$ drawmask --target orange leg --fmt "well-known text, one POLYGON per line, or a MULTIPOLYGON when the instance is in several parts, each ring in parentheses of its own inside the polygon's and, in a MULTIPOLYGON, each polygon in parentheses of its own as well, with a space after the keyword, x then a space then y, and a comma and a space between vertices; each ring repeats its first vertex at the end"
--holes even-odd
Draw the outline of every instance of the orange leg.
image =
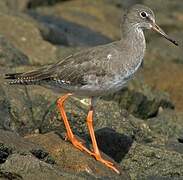
POLYGON ((75 138, 73 133, 70 127, 70 125, 67 118, 64 108, 64 103, 67 98, 73 94, 67 94, 59 98, 57 102, 57 106, 60 112, 60 113, 65 125, 67 133, 67 139, 78 149, 82 151, 85 151, 91 155, 93 155, 93 153, 84 146, 83 146, 81 142, 80 142, 75 138))
POLYGON ((93 155, 96 159, 97 160, 101 162, 114 171, 119 174, 120 174, 119 170, 113 165, 114 164, 108 161, 103 159, 101 156, 97 143, 95 136, 94 130, 93 127, 93 107, 91 106, 90 110, 87 117, 87 123, 90 135, 92 141, 93 149, 94 152, 93 155))

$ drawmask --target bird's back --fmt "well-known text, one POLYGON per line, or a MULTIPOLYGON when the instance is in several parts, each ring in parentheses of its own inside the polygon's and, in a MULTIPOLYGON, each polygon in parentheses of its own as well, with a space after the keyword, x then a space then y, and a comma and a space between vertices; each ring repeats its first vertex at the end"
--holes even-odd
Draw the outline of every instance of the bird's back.
POLYGON ((113 91, 119 90, 131 77, 139 67, 143 58, 145 49, 145 42, 143 32, 132 32, 129 36, 129 38, 125 38, 115 42, 109 44, 98 46, 81 51, 75 54, 71 55, 55 64, 45 66, 37 70, 29 72, 13 74, 7 74, 6 79, 10 79, 10 84, 21 84, 30 85, 35 84, 50 87, 60 92, 65 91, 79 93, 85 95, 98 95, 113 91))

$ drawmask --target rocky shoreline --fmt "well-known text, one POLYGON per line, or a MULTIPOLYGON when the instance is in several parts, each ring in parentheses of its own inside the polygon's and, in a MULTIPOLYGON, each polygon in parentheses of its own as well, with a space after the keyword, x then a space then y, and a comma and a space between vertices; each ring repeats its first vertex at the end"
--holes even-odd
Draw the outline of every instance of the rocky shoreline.
MULTIPOLYGON (((0 2, 0 70, 1 76, 0 83, 0 179, 30 180, 89 179, 119 179, 146 180, 183 179, 183 96, 182 92, 183 88, 183 62, 182 41, 179 48, 175 48, 153 33, 147 34, 147 52, 143 66, 134 80, 123 90, 115 94, 100 99, 97 104, 97 110, 95 120, 95 129, 100 149, 105 157, 115 163, 122 172, 120 176, 114 173, 84 153, 77 150, 68 142, 64 140, 65 129, 58 113, 55 102, 59 95, 41 87, 9 86, 3 77, 5 73, 16 72, 38 68, 42 65, 55 62, 71 53, 81 49, 100 44, 104 44, 120 38, 119 26, 121 10, 132 3, 144 3, 156 11, 159 24, 171 35, 181 41, 183 30, 183 15, 182 11, 183 5, 177 0, 173 1, 169 0, 158 1, 140 0, 123 1, 117 0, 33 0, 17 1, 5 0, 0 2), (162 9, 162 3, 167 5, 162 9)), ((67 113, 74 132, 87 146, 91 146, 85 122, 87 110, 87 103, 83 104, 80 98, 71 98, 66 105, 67 113)))

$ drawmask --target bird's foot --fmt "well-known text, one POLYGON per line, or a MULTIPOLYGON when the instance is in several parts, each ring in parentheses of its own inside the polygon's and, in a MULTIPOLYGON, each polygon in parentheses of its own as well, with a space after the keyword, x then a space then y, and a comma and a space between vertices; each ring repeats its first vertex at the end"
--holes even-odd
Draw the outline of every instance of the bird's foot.
POLYGON ((86 152, 91 156, 95 157, 96 160, 99 161, 109 168, 116 172, 116 173, 120 174, 119 170, 115 167, 113 163, 102 158, 100 154, 97 154, 91 151, 84 146, 82 142, 78 141, 75 137, 70 138, 66 135, 65 139, 70 141, 74 146, 75 147, 81 151, 85 151, 86 152))
POLYGON ((85 151, 86 152, 90 155, 93 156, 94 153, 92 152, 84 146, 82 142, 78 141, 75 137, 69 138, 70 137, 66 137, 74 146, 75 147, 81 151, 85 151))
POLYGON ((93 152, 93 156, 97 159, 95 160, 99 161, 109 168, 116 172, 116 173, 120 174, 119 170, 115 167, 113 163, 102 158, 100 154, 94 154, 93 152))

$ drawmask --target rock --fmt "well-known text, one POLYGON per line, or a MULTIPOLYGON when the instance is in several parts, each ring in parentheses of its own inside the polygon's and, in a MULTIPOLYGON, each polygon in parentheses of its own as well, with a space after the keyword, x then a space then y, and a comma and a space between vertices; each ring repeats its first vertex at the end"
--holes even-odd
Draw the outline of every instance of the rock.
MULTIPOLYGON (((6 172, 18 174, 18 175, 20 178, 21 179, 33 179, 37 180, 42 179, 48 180, 53 179, 57 180, 62 179, 65 173, 63 172, 58 171, 57 169, 52 167, 52 166, 41 161, 30 155, 26 155, 14 154, 7 159, 5 163, 0 166, 1 171, 6 172), (22 168, 23 167, 25 168, 22 168)), ((65 179, 69 178, 69 176, 72 177, 73 176, 68 175, 65 179)))
POLYGON ((1 12, 8 12, 9 11, 9 7, 8 7, 6 2, 4 1, 0 1, 0 6, 1 12))
MULTIPOLYGON (((148 176, 144 178, 143 179, 147 180, 170 180, 174 179, 176 180, 180 180, 183 178, 181 177, 175 177, 177 178, 167 177, 160 176, 156 175, 158 176, 153 175, 152 176, 148 176)), ((141 180, 142 178, 143 177, 140 177, 136 179, 141 180)))
POLYGON ((11 117, 9 111, 10 104, 9 100, 8 100, 5 92, 2 86, 1 85, 0 92, 0 127, 3 129, 10 129, 10 125, 11 117))
POLYGON ((168 178, 176 177, 181 178, 183 177, 183 172, 182 165, 183 155, 180 154, 176 152, 170 151, 163 149, 156 148, 145 145, 134 143, 128 154, 125 158, 121 163, 125 169, 129 171, 132 179, 137 179, 137 177, 140 179, 146 179, 147 176, 160 176, 168 178))
POLYGON ((56 47, 53 46, 49 43, 43 40, 43 39, 35 22, 25 15, 21 14, 18 15, 12 14, 1 13, 0 18, 0 29, 1 35, 5 37, 11 44, 20 51, 24 53, 29 59, 31 64, 45 64, 50 62, 54 62, 50 59, 55 59, 55 55, 56 47), (14 29, 11 32, 10 29, 14 29))
MULTIPOLYGON (((183 54, 181 50, 181 48, 177 48, 173 46, 168 42, 158 37, 154 37, 153 40, 150 41, 149 46, 148 54, 147 55, 148 59, 144 64, 144 74, 145 84, 149 84, 157 90, 165 91, 170 94, 172 100, 173 100, 177 110, 182 112, 182 87, 181 85, 183 81, 182 76, 182 58, 183 54), (157 43, 159 44, 159 48, 158 49, 156 45, 157 43), (179 77, 178 79, 176 78, 179 77)), ((176 31, 169 35, 171 36, 178 41, 180 41, 179 44, 180 47, 183 47, 182 43, 179 39, 183 34, 182 32, 176 31)), ((180 23, 178 22, 174 20, 174 22, 180 23)))
MULTIPOLYGON (((19 170, 26 166, 28 168, 23 168, 26 173, 25 174, 32 170, 36 170, 34 169, 37 162, 37 166, 42 163, 44 165, 47 163, 43 163, 38 161, 35 157, 31 156, 31 152, 41 148, 40 146, 32 143, 21 137, 17 134, 13 132, 8 131, 0 130, 0 177, 3 178, 14 179, 12 178, 18 179, 22 179, 26 178, 22 171, 19 170)), ((30 172, 32 173, 26 176, 29 176, 34 175, 34 173, 30 172)), ((39 176, 40 172, 35 174, 39 176)), ((51 166, 50 168, 50 172, 52 170, 51 166)))
POLYGON ((8 172, 4 171, 0 171, 0 178, 4 180, 5 178, 5 180, 8 179, 8 180, 11 179, 22 180, 22 177, 19 175, 15 173, 8 172))
MULTIPOLYGON (((130 114, 126 110, 122 109, 117 102, 113 101, 107 101, 101 99, 97 101, 96 111, 95 109, 94 125, 97 133, 99 129, 99 142, 101 137, 101 146, 105 146, 105 142, 104 138, 106 138, 107 145, 111 143, 111 147, 113 146, 117 148, 124 145, 128 149, 132 140, 134 140, 140 143, 161 144, 165 145, 167 139, 164 133, 159 133, 158 129, 156 125, 153 126, 151 123, 155 122, 159 123, 158 117, 159 119, 160 115, 156 117, 147 119, 149 120, 144 120, 137 118, 130 114), (116 140, 119 144, 116 143, 109 138, 107 138, 110 134, 116 137, 116 140), (106 130, 106 127, 111 128, 106 130), (124 144, 122 143, 124 139, 124 144)), ((66 110, 70 124, 75 134, 85 137, 86 133, 88 133, 86 126, 86 115, 88 111, 88 107, 84 106, 81 106, 81 102, 74 100, 70 99, 66 104, 66 110)), ((116 155, 118 158, 118 153, 116 152, 113 157, 111 152, 115 150, 109 148, 109 150, 104 150, 103 148, 104 152, 109 155, 116 160, 114 156, 116 155)), ((123 157, 123 153, 125 154, 125 148, 123 148, 124 151, 119 151, 119 157, 123 157)), ((170 129, 169 123, 163 124, 162 122, 162 127, 164 124, 164 128, 170 129)), ((165 114, 169 112, 170 115, 171 110, 164 110, 160 113, 165 114)), ((176 134, 177 130, 172 129, 171 134, 176 134)), ((169 118, 169 122, 171 121, 171 115, 169 118)), ((45 117, 49 119, 49 116, 45 117)), ((45 120, 46 123, 49 120, 45 120)), ((178 123, 178 121, 174 123, 178 123)), ((175 126, 174 124, 171 125, 175 126)), ((181 120, 181 114, 180 117, 181 120)))
MULTIPOLYGON (((182 135, 182 129, 183 125, 182 120, 182 113, 177 113, 171 109, 163 110, 155 117, 144 120, 135 117, 124 110, 114 101, 110 101, 98 100, 96 114, 94 119, 95 129, 101 131, 99 138, 99 142, 101 135, 101 139, 106 138, 107 145, 112 144, 111 147, 114 146, 117 150, 120 143, 124 140, 124 144, 127 143, 125 146, 128 148, 128 139, 134 140, 140 143, 146 143, 152 146, 162 146, 166 147, 166 145, 171 138, 181 139, 182 135), (116 140, 119 144, 115 146, 115 141, 110 140, 110 137, 116 137, 116 140), (107 127, 112 129, 110 130, 107 129, 107 132, 99 129, 107 127), (117 140, 119 135, 121 141, 117 140), (111 133, 114 136, 110 136, 111 133), (120 133, 121 135, 117 134, 120 133), (109 133, 109 138, 108 136, 109 133)), ((107 153, 111 149, 103 151, 108 155, 113 153, 107 153)), ((81 122, 81 119, 77 119, 76 121, 70 123, 75 123, 79 121, 81 122)), ((105 140, 101 140, 102 144, 104 143, 103 147, 105 144, 105 140)), ((83 129, 83 134, 87 131, 83 129)), ((115 154, 117 157, 117 151, 115 154)), ((112 148, 111 152, 114 151, 112 148)), ((121 153, 119 150, 119 154, 121 153)))
POLYGON ((61 3, 62 2, 69 1, 67 0, 29 0, 27 4, 27 8, 34 8, 40 6, 50 6, 60 2, 61 3))
MULTIPOLYGON (((103 101, 101 102, 99 102, 99 104, 97 107, 95 123, 96 129, 104 127, 109 127, 113 129, 118 133, 122 134, 125 138, 126 135, 129 139, 138 141, 139 142, 149 142, 153 141, 152 138, 152 132, 148 124, 144 121, 135 117, 124 110, 120 108, 118 104, 112 101, 107 102, 103 101)), ((130 143, 128 142, 129 143, 125 142, 130 145, 130 143)))
MULTIPOLYGON (((120 176, 115 173, 111 170, 107 168, 103 165, 95 160, 94 158, 89 156, 89 155, 79 151, 69 143, 62 140, 59 136, 54 133, 51 132, 46 134, 42 135, 27 136, 26 140, 27 139, 45 148, 48 153, 55 159, 55 163, 64 171, 67 172, 71 172, 75 174, 79 174, 84 172, 89 174, 92 175, 94 174, 96 178, 103 179, 104 177, 108 179, 118 179, 122 178, 129 179, 127 174, 122 170, 119 171, 121 171, 121 175, 120 176)), ((115 162, 110 159, 114 164, 118 165, 115 162)), ((104 157, 108 159, 104 154, 102 154, 104 157)))
POLYGON ((12 42, 10 42, 4 37, 0 36, 0 57, 1 65, 4 66, 12 67, 20 65, 30 65, 29 60, 27 56, 21 52, 10 43, 12 42))
MULTIPOLYGON (((15 11, 24 11, 31 8, 34 8, 38 6, 52 5, 60 1, 65 1, 63 0, 22 0, 24 1, 20 0, 13 0, 15 1, 8 0, 4 0, 4 2, 3 2, 5 7, 12 11, 12 10, 15 11)), ((1 3, 0 5, 1 7, 1 3)))
POLYGON ((49 164, 55 164, 55 160, 50 156, 48 152, 44 151, 45 150, 38 148, 40 149, 32 149, 31 152, 34 156, 42 161, 43 161, 49 164))
MULTIPOLYGON (((28 89, 23 86, 19 87, 13 87, 12 85, 10 88, 8 84, 4 84, 1 88, 1 89, 0 93, 5 95, 0 98, 1 99, 0 103, 0 107, 2 110, 0 113, 1 114, 5 116, 0 117, 0 124, 3 129, 10 129, 15 131, 23 135, 34 132, 36 129, 40 130, 41 128, 45 126, 43 125, 45 116, 46 115, 49 108, 50 108, 49 95, 48 91, 44 91, 41 89, 34 87, 28 87, 28 89)), ((61 123, 55 119, 52 123, 53 118, 55 118, 57 111, 54 105, 54 111, 52 110, 54 114, 50 114, 48 121, 48 122, 45 123, 48 125, 45 129, 51 129, 54 127, 59 129, 61 128, 58 128, 58 122, 61 123)), ((56 97, 55 96, 53 101, 55 102, 56 97)), ((53 94, 51 97, 53 98, 53 94)))
POLYGON ((4 163, 7 159, 10 154, 12 154, 12 149, 11 148, 6 146, 2 143, 0 143, 0 164, 4 163))
POLYGON ((168 139, 168 140, 165 146, 167 147, 165 148, 171 151, 175 151, 179 153, 183 154, 183 143, 180 142, 179 139, 178 139, 174 137, 175 138, 172 138, 168 139))
POLYGON ((129 179, 128 175, 123 171, 120 176, 110 170, 90 156, 80 151, 75 148, 69 143, 62 140, 59 136, 52 132, 42 135, 29 135, 24 138, 13 132, 8 131, 0 130, 0 177, 4 178, 31 179, 44 179, 48 180, 53 179, 101 179, 120 179, 122 178, 129 179))
POLYGON ((158 134, 160 135, 158 136, 164 136, 166 139, 171 138, 169 139, 174 138, 181 137, 182 133, 183 122, 182 124, 183 113, 177 113, 173 111, 165 110, 156 117, 154 118, 148 119, 148 121, 147 122, 151 130, 158 134))
POLYGON ((70 46, 74 46, 72 47, 79 46, 93 46, 101 44, 105 44, 111 42, 111 39, 105 36, 100 33, 93 31, 90 29, 82 25, 76 24, 78 23, 71 22, 62 18, 57 18, 53 16, 47 15, 41 15, 32 11, 32 12, 28 14, 30 15, 37 20, 40 24, 40 31, 42 34, 43 38, 47 41, 51 42, 52 44, 70 46))
POLYGON ((113 98, 118 101, 122 109, 127 109, 129 113, 133 114, 134 116, 138 118, 145 119, 157 116, 158 113, 160 108, 165 109, 174 109, 174 105, 166 94, 159 91, 153 91, 148 87, 143 84, 139 89, 138 85, 136 85, 133 87, 126 88, 115 94, 113 98))
POLYGON ((182 135, 177 139, 179 143, 183 143, 183 136, 182 135))
MULTIPOLYGON (((23 138, 12 132, 0 130, 0 178, 11 179, 61 179, 129 179, 128 172, 132 179, 182 179, 183 175, 182 168, 182 113, 174 111, 174 101, 177 109, 182 111, 182 48, 175 48, 157 35, 148 33, 147 38, 148 48, 140 78, 129 84, 127 89, 98 101, 94 121, 97 139, 100 149, 109 156, 103 155, 106 159, 112 159, 121 164, 121 169, 125 169, 120 177, 87 155, 77 150, 69 143, 64 141, 58 134, 64 134, 65 128, 57 111, 55 102, 58 96, 40 87, 16 87, 7 85, 4 80, 0 77, 0 128, 12 130, 27 137, 23 138), (173 101, 164 93, 159 90, 168 92, 173 101), (140 84, 143 78, 145 83, 140 84)), ((132 1, 105 0, 99 1, 95 0, 59 2, 52 0, 43 1, 27 0, 23 1, 19 0, 13 1, 5 0, 0 3, 1 14, 0 19, 0 48, 1 74, 12 72, 20 72, 36 68, 43 64, 55 62, 61 58, 88 46, 109 42, 120 38, 119 26, 121 10, 120 8, 136 2, 136 0, 132 1), (41 6, 46 4, 51 4, 54 6, 41 6), (24 9, 31 9, 25 13, 24 9), (74 46, 84 46, 75 48, 74 46), (54 45, 62 45, 57 47, 54 45)), ((182 5, 179 1, 163 0, 156 2, 147 0, 142 2, 156 10, 157 22, 173 37, 181 40, 182 32, 182 5)), ((91 146, 86 129, 86 116, 88 108, 79 101, 71 98, 66 104, 66 111, 74 133, 86 140, 86 145, 91 146)))
MULTIPOLYGON (((141 119, 137 118, 130 114, 125 110, 121 108, 117 102, 113 101, 106 101, 101 99, 97 101, 97 105, 96 107, 94 121, 94 126, 97 134, 99 130, 99 142, 101 139, 101 146, 105 145, 104 137, 106 139, 107 145, 111 143, 111 147, 113 146, 119 149, 119 145, 120 147, 127 146, 121 151, 117 155, 117 151, 115 155, 110 157, 116 158, 114 156, 118 157, 123 157, 123 156, 130 146, 131 142, 135 140, 142 143, 149 143, 153 141, 153 132, 150 128, 147 122, 141 119), (110 136, 115 137, 116 141, 113 141, 109 138, 106 137, 111 135, 109 134, 113 134, 110 136)), ((72 112, 73 116, 68 113, 70 122, 73 129, 75 133, 80 133, 77 135, 84 135, 85 137, 86 132, 88 133, 86 126, 86 115, 88 110, 85 106, 83 107, 75 102, 72 101, 72 105, 71 106, 68 102, 66 107, 68 112, 73 111, 72 112), (78 112, 77 108, 73 108, 74 103, 80 110, 78 112), (72 106, 72 110, 71 109, 72 106)), ((109 148, 109 150, 105 150, 103 149, 106 154, 111 155, 114 150, 109 148)))
POLYGON ((29 0, 23 0, 25 1, 20 0, 16 0, 12 1, 10 0, 6 0, 4 1, 9 10, 13 11, 11 10, 16 11, 20 11, 25 10, 28 4, 29 0))
POLYGON ((0 146, 1 151, 5 151, 9 155, 15 152, 19 152, 21 153, 25 152, 29 152, 33 150, 34 149, 42 148, 40 146, 30 142, 26 140, 22 137, 17 134, 17 133, 9 131, 1 130, 0 131, 0 142, 1 146, 0 146))
POLYGON ((80 0, 76 2, 74 1, 70 1, 63 3, 58 3, 51 7, 44 7, 36 8, 36 10, 31 11, 33 16, 40 22, 44 23, 48 27, 47 30, 44 27, 42 30, 44 37, 52 42, 63 43, 65 40, 65 45, 69 44, 70 45, 93 45, 104 44, 108 42, 112 39, 118 39, 120 34, 119 25, 121 11, 116 7, 102 1, 94 1, 88 0, 84 1, 80 0), (56 35, 65 35, 64 37, 60 37, 56 35), (113 16, 110 15, 113 14, 113 16))
POLYGON ((141 0, 122 0, 124 1, 120 0, 104 0, 108 3, 113 4, 116 6, 122 8, 120 7, 126 8, 135 4, 141 4, 144 2, 141 0))

